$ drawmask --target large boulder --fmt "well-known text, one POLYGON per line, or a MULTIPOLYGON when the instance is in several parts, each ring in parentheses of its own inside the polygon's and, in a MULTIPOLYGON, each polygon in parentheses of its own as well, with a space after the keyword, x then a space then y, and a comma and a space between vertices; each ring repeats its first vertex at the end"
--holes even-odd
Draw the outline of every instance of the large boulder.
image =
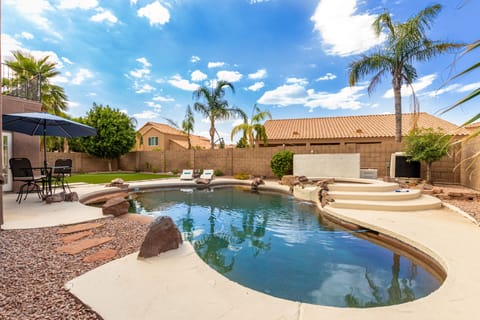
POLYGON ((124 214, 128 213, 129 204, 128 201, 121 197, 114 197, 116 198, 109 199, 102 207, 102 211, 104 215, 112 215, 116 217, 124 214))
POLYGON ((167 216, 159 216, 151 223, 149 229, 141 246, 138 258, 147 258, 157 256, 161 253, 178 248, 182 242, 182 237, 177 227, 171 218, 167 216))

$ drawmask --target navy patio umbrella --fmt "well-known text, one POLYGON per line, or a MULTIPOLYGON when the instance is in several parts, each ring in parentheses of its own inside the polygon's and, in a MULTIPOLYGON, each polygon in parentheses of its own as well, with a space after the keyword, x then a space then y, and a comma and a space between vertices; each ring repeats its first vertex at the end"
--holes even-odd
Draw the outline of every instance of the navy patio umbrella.
POLYGON ((56 136, 70 138, 76 137, 95 136, 96 134, 96 129, 92 127, 70 120, 58 116, 43 112, 34 112, 30 113, 26 113, 4 114, 2 117, 2 126, 3 130, 23 133, 33 136, 44 136, 44 167, 48 167, 46 156, 46 136, 56 136))

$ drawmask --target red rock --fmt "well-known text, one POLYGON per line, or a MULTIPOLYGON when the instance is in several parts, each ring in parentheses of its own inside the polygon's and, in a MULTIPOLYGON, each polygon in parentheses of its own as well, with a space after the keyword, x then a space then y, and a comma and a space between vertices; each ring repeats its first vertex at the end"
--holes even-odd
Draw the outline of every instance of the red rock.
POLYGON ((66 228, 59 229, 57 232, 57 234, 64 234, 73 233, 81 231, 88 230, 96 228, 101 227, 105 224, 103 223, 82 223, 84 224, 80 224, 64 227, 66 228))
POLYGON ((156 256, 163 252, 178 248, 182 242, 182 237, 177 227, 171 218, 166 216, 159 216, 151 224, 149 229, 141 246, 138 256, 140 258, 147 258, 156 256))
POLYGON ((86 230, 88 231, 77 232, 79 233, 74 233, 70 235, 66 236, 62 238, 61 239, 65 245, 66 244, 67 244, 80 239, 90 236, 94 234, 91 230, 86 230))
POLYGON ((128 213, 129 204, 128 201, 123 198, 119 197, 117 197, 107 201, 102 207, 102 211, 104 215, 112 215, 116 217, 124 214, 128 213))
POLYGON ((101 237, 99 238, 93 238, 76 241, 64 246, 57 248, 56 251, 62 253, 73 254, 71 255, 77 254, 85 250, 102 244, 110 241, 114 238, 110 237, 101 237))
POLYGON ((118 252, 117 250, 106 248, 108 249, 102 249, 90 255, 85 257, 83 260, 85 262, 90 263, 103 260, 108 260, 114 257, 115 257, 118 252))

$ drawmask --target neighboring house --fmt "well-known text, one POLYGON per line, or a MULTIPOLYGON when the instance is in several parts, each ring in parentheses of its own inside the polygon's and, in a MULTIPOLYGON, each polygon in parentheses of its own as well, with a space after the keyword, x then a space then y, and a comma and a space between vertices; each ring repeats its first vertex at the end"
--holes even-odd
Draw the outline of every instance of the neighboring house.
MULTIPOLYGON (((312 118, 297 119, 269 120, 264 123, 268 139, 268 146, 306 146, 337 145, 360 144, 380 144, 386 142, 390 143, 394 141, 395 133, 395 114, 384 114, 382 115, 346 116, 338 117, 312 118)), ((468 131, 461 129, 456 125, 427 113, 417 113, 417 127, 422 128, 428 128, 441 129, 445 132, 454 135, 467 135, 468 131)), ((412 129, 414 122, 414 114, 403 114, 402 121, 402 135, 405 136, 412 129)))
MULTIPOLYGON (((148 122, 138 130, 136 140, 135 151, 165 151, 184 150, 188 149, 188 138, 186 134, 179 130, 165 124, 152 122, 148 122)), ((210 143, 209 139, 199 136, 190 134, 190 138, 192 149, 206 149, 210 148, 210 143)))

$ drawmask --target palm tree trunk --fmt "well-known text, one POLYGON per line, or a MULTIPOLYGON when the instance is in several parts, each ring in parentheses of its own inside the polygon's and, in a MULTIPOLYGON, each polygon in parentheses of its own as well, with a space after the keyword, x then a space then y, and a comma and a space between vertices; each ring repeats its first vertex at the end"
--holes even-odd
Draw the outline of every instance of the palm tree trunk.
POLYGON ((215 144, 215 130, 214 123, 215 122, 211 121, 211 127, 209 132, 211 140, 211 148, 213 151, 215 144))
POLYGON ((395 109, 395 142, 400 143, 401 143, 402 139, 402 111, 401 90, 401 80, 399 79, 394 79, 393 82, 394 97, 395 109))

